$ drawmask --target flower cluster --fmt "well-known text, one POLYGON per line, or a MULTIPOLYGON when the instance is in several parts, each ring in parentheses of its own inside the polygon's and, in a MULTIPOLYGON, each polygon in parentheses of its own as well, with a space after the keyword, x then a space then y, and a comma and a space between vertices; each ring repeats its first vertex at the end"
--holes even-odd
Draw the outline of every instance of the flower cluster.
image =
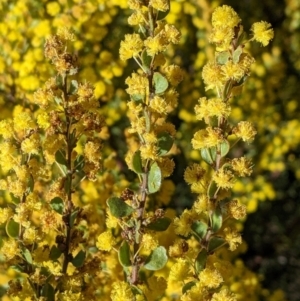
POLYGON ((230 124, 231 102, 233 97, 240 94, 246 78, 250 73, 250 68, 254 60, 250 55, 244 51, 243 30, 239 16, 231 7, 224 5, 216 9, 212 15, 212 30, 210 41, 216 45, 215 59, 204 66, 202 76, 207 90, 213 89, 217 92, 217 97, 209 99, 203 96, 195 107, 196 119, 205 121, 206 127, 197 131, 192 140, 193 149, 201 151, 202 160, 208 165, 205 169, 203 164, 194 164, 186 169, 184 176, 185 181, 190 185, 193 192, 198 194, 198 198, 191 209, 186 209, 174 222, 175 232, 186 240, 185 252, 179 248, 179 240, 171 247, 171 255, 177 260, 171 270, 169 280, 171 284, 177 279, 189 285, 184 291, 181 300, 199 300, 199 296, 204 300, 237 300, 236 296, 231 293, 224 282, 226 278, 221 267, 210 259, 212 255, 223 246, 227 245, 230 251, 235 251, 242 242, 241 236, 231 219, 244 219, 246 215, 246 206, 237 200, 231 200, 231 191, 237 179, 251 174, 253 165, 250 159, 244 156, 231 159, 226 156, 239 139, 251 144, 256 132, 251 122, 241 121, 235 126, 230 124), (190 262, 194 262, 191 267, 190 262))

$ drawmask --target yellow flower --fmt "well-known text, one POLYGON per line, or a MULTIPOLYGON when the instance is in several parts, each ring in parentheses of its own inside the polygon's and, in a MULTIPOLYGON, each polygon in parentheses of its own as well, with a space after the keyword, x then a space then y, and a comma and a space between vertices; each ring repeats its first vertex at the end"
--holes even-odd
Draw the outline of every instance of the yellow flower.
POLYGON ((238 220, 244 218, 246 215, 246 206, 242 204, 238 204, 240 203, 236 200, 232 200, 226 204, 227 211, 229 215, 238 220))
POLYGON ((56 2, 52 1, 52 2, 47 3, 46 8, 48 14, 52 16, 56 16, 60 11, 60 5, 56 2))
POLYGON ((247 157, 243 157, 239 158, 234 158, 231 162, 232 167, 233 169, 238 175, 239 176, 243 177, 247 175, 251 175, 252 171, 253 164, 252 164, 251 160, 246 158, 247 157))
POLYGON ((247 121, 242 121, 238 123, 238 124, 234 129, 233 127, 232 133, 236 135, 237 137, 242 139, 244 141, 251 142, 253 141, 256 134, 257 133, 252 123, 247 121))
POLYGON ((131 301, 135 299, 134 295, 129 284, 127 282, 123 282, 119 281, 118 282, 114 282, 112 286, 111 296, 110 296, 112 301, 131 301))
POLYGON ((239 82, 241 78, 245 75, 243 66, 242 66, 239 64, 233 63, 230 59, 226 64, 221 66, 222 74, 223 74, 226 81, 232 79, 236 81, 237 82, 239 82))
POLYGON ((139 35, 140 34, 126 34, 125 37, 125 41, 121 41, 120 49, 119 52, 121 60, 125 61, 133 57, 135 57, 139 55, 143 48, 143 42, 139 35))
POLYGON ((153 99, 150 101, 150 105, 149 106, 153 111, 163 115, 166 115, 168 111, 168 109, 167 111, 168 106, 164 99, 156 95, 155 95, 153 99))
POLYGON ((199 217, 195 210, 189 210, 185 209, 179 218, 177 217, 174 219, 175 233, 179 235, 186 236, 184 237, 188 236, 191 230, 191 226, 199 217))
POLYGON ((259 22, 257 22, 252 25, 251 30, 253 33, 253 39, 260 43, 264 46, 266 46, 269 44, 270 40, 272 40, 274 36, 274 32, 272 28, 270 23, 263 21, 259 22))
POLYGON ((207 195, 205 194, 200 194, 198 197, 196 202, 194 202, 193 207, 194 210, 199 214, 200 214, 208 210, 209 199, 207 195))
POLYGON ((197 131, 194 135, 193 139, 192 140, 192 145, 194 149, 198 149, 214 147, 223 142, 224 140, 223 133, 222 135, 222 130, 218 128, 207 127, 206 129, 197 131))
POLYGON ((158 163, 159 168, 160 167, 162 175, 165 178, 170 176, 173 172, 175 165, 174 161, 171 159, 167 157, 163 157, 158 163))
POLYGON ((145 22, 145 20, 143 14, 142 15, 141 11, 135 11, 128 19, 128 21, 129 25, 133 25, 132 26, 141 24, 145 22))
POLYGON ((202 77, 206 86, 205 90, 213 89, 214 88, 218 88, 222 87, 225 82, 225 79, 220 66, 218 65, 214 62, 208 62, 204 67, 202 73, 202 77))
POLYGON ((3 240, 3 244, 0 250, 0 253, 2 253, 6 260, 9 260, 13 258, 18 255, 19 255, 20 252, 17 240, 12 238, 7 239, 9 240, 3 240))
POLYGON ((235 301, 237 300, 235 295, 232 293, 226 288, 224 289, 223 289, 219 292, 214 293, 212 297, 211 301, 235 301))
POLYGON ((24 153, 31 154, 38 154, 38 149, 40 145, 40 141, 39 136, 38 134, 34 134, 29 137, 23 140, 21 144, 21 149, 24 153))
POLYGON ((127 93, 131 95, 145 95, 147 90, 149 86, 149 83, 147 77, 140 75, 136 73, 132 73, 131 77, 127 77, 127 78, 125 81, 125 82, 128 86, 128 88, 126 90, 127 93))
POLYGON ((168 79, 171 84, 171 85, 176 86, 184 79, 184 73, 182 69, 179 66, 175 65, 168 65, 164 70, 166 73, 168 79))
POLYGON ((223 278, 218 270, 214 268, 207 267, 202 271, 201 271, 199 275, 200 283, 204 286, 208 287, 209 288, 216 288, 223 282, 223 278))
POLYGON ((160 32, 160 33, 153 37, 148 37, 144 42, 144 44, 147 50, 147 54, 152 57, 161 52, 166 50, 168 44, 168 40, 166 36, 163 32, 160 32))
POLYGON ((205 119, 206 122, 208 122, 208 117, 212 117, 214 116, 219 117, 223 117, 227 118, 231 112, 231 108, 228 103, 224 102, 221 98, 213 98, 208 100, 204 97, 199 99, 199 105, 196 105, 195 108, 196 118, 199 120, 205 119))
POLYGON ((98 236, 96 245, 99 250, 108 251, 110 251, 116 243, 116 241, 112 234, 110 230, 109 230, 102 233, 98 236))
POLYGON ((1 120, 0 123, 0 135, 2 135, 4 139, 8 139, 12 138, 14 133, 13 128, 13 124, 12 120, 8 119, 4 120, 1 120))
POLYGON ((229 250, 233 251, 242 243, 242 239, 240 234, 235 230, 230 228, 226 228, 224 229, 225 239, 229 245, 229 250))
POLYGON ((216 183, 218 187, 226 189, 232 188, 234 185, 235 181, 234 181, 235 179, 233 174, 232 171, 222 168, 220 169, 214 173, 212 178, 215 183, 216 183))
POLYGON ((164 12, 168 10, 169 8, 169 1, 165 0, 150 0, 149 5, 150 5, 154 8, 160 11, 164 11, 164 12))
POLYGON ((186 280, 190 273, 190 265, 188 261, 184 259, 180 258, 179 258, 175 264, 173 264, 170 270, 169 279, 167 280, 172 281, 180 282, 186 280))
POLYGON ((181 34, 178 30, 174 25, 166 24, 164 27, 164 31, 163 31, 169 43, 178 44, 180 40, 181 36, 181 34))
POLYGON ((188 184, 192 184, 196 182, 198 182, 202 179, 206 172, 199 164, 198 164, 195 163, 188 167, 187 167, 184 173, 184 179, 188 184))
POLYGON ((52 261, 48 260, 50 261, 44 261, 43 263, 43 267, 44 267, 48 268, 49 272, 55 276, 61 276, 62 274, 62 268, 60 264, 60 263, 52 261))
POLYGON ((211 33, 209 37, 209 41, 210 43, 214 43, 218 46, 218 50, 227 50, 229 47, 233 38, 234 38, 234 29, 225 25, 223 26, 219 26, 215 28, 213 28, 211 33))
POLYGON ((238 25, 241 21, 241 20, 238 15, 230 6, 224 5, 220 7, 217 7, 214 11, 212 15, 212 23, 213 27, 223 26, 227 26, 228 27, 233 28, 238 25))

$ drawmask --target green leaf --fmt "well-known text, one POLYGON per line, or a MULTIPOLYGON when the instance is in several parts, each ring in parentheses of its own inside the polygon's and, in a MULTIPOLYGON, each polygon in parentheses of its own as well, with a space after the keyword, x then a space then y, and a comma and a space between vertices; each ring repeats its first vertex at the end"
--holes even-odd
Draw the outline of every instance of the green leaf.
POLYGON ((210 198, 214 198, 216 192, 218 188, 216 183, 213 180, 212 183, 211 181, 207 191, 207 196, 210 198))
POLYGON ((50 203, 51 208, 55 211, 60 214, 63 214, 64 207, 64 203, 62 199, 60 197, 56 197, 52 199, 50 203))
POLYGON ((157 163, 155 162, 151 165, 148 177, 148 193, 151 194, 156 192, 160 189, 162 180, 162 176, 161 171, 157 163))
POLYGON ((138 101, 136 102, 141 101, 144 99, 144 96, 140 94, 133 94, 132 96, 131 94, 131 99, 134 101, 138 101))
POLYGON ((120 248, 118 253, 119 261, 123 267, 127 267, 131 266, 130 253, 130 249, 129 245, 127 241, 123 241, 123 242, 120 248))
POLYGON ((182 294, 184 294, 194 286, 196 285, 196 281, 191 281, 187 283, 182 287, 182 294))
POLYGON ((22 253, 26 261, 30 264, 31 264, 33 263, 32 258, 30 251, 26 248, 25 247, 22 251, 22 253))
POLYGON ((162 156, 168 153, 172 147, 173 145, 173 137, 166 132, 165 132, 158 134, 158 145, 157 145, 159 149, 158 152, 160 156, 162 156))
POLYGON ((230 53, 227 51, 223 51, 225 52, 220 52, 217 56, 216 61, 217 59, 217 63, 222 65, 226 64, 230 56, 230 53))
POLYGON ((33 192, 34 186, 34 179, 32 175, 30 173, 30 175, 27 182, 27 191, 28 193, 33 192))
POLYGON ((49 256, 51 260, 55 261, 56 260, 60 257, 62 253, 60 249, 56 247, 58 246, 54 245, 53 245, 50 251, 50 252, 49 256))
POLYGON ((204 239, 202 238, 206 235, 208 226, 206 223, 200 221, 196 221, 192 224, 191 228, 197 235, 199 238, 204 239))
POLYGON ((80 210, 76 209, 71 213, 70 218, 70 222, 69 220, 70 226, 71 227, 73 227, 75 221, 79 211, 80 210))
POLYGON ((132 158, 132 165, 133 171, 137 173, 137 174, 141 174, 143 173, 143 169, 142 164, 141 154, 140 150, 139 150, 135 152, 132 158))
POLYGON ((154 83, 155 91, 156 94, 160 94, 166 91, 169 85, 167 80, 163 75, 158 72, 155 72, 153 78, 154 83))
POLYGON ((81 172, 83 170, 85 163, 84 156, 80 155, 78 156, 77 156, 74 162, 74 167, 76 171, 77 172, 81 172))
POLYGON ((220 153, 221 157, 225 157, 226 156, 230 149, 230 145, 228 141, 226 140, 224 140, 220 145, 220 153))
POLYGON ((204 249, 202 249, 199 253, 196 259, 195 266, 197 273, 198 273, 204 269, 205 268, 208 254, 206 250, 204 249))
POLYGON ((147 270, 149 270, 153 271, 162 269, 164 267, 168 260, 168 258, 166 250, 163 246, 160 246, 153 250, 146 260, 144 266, 147 270))
POLYGON ((233 56, 233 63, 237 64, 239 61, 240 57, 243 52, 243 48, 241 45, 234 51, 233 56))
POLYGON ((157 231, 159 232, 167 230, 169 226, 171 223, 171 219, 170 219, 167 217, 163 217, 153 222, 146 226, 147 229, 157 231))
POLYGON ((75 80, 71 80, 69 91, 70 94, 75 94, 77 92, 78 88, 78 82, 75 80))
POLYGON ((130 215, 134 210, 133 208, 126 203, 121 199, 116 197, 112 197, 107 200, 107 204, 109 208, 112 215, 118 218, 124 217, 130 215))
POLYGON ((144 68, 147 72, 150 71, 150 66, 152 61, 152 57, 147 55, 147 52, 145 48, 144 51, 142 53, 142 64, 144 68))
POLYGON ((52 287, 50 283, 47 283, 43 286, 41 294, 43 298, 44 297, 45 297, 47 301, 55 301, 55 291, 53 287, 52 287))
POLYGON ((63 150, 58 150, 55 154, 55 158, 56 162, 62 165, 67 166, 66 152, 63 150))
POLYGON ((216 148, 214 147, 210 148, 205 148, 201 149, 201 156, 204 161, 208 164, 211 165, 215 162, 216 158, 216 148))
POLYGON ((212 215, 212 229, 215 233, 216 232, 222 227, 223 216, 222 218, 222 213, 221 209, 219 205, 218 204, 215 210, 212 215))
POLYGON ((20 230, 20 224, 16 222, 12 219, 9 219, 6 224, 6 232, 9 237, 13 238, 17 238, 19 236, 20 230))
POLYGON ((80 250, 77 255, 73 258, 72 263, 75 267, 81 267, 83 264, 86 257, 86 253, 82 250, 80 250))
POLYGON ((213 252, 214 251, 227 242, 221 237, 212 237, 209 241, 209 243, 208 248, 209 252, 213 252))

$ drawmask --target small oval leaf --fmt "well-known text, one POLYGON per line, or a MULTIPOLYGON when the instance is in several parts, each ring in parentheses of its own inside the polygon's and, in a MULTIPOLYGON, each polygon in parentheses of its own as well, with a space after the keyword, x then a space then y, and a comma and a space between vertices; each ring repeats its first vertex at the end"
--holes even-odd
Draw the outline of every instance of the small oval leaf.
POLYGON ((63 200, 59 197, 56 197, 52 199, 50 203, 51 208, 55 211, 62 215, 64 208, 64 204, 63 200))
POLYGON ((133 171, 137 173, 138 174, 139 174, 143 173, 143 169, 142 164, 141 154, 140 150, 139 150, 135 152, 132 158, 132 165, 133 171))
POLYGON ((233 55, 233 63, 237 64, 239 61, 240 57, 243 52, 243 48, 241 44, 234 52, 233 55))
POLYGON ((62 253, 60 249, 56 247, 58 246, 54 245, 53 245, 50 251, 50 252, 49 256, 51 260, 55 261, 56 260, 60 257, 62 253))
POLYGON ((205 268, 208 254, 206 250, 204 249, 202 249, 199 253, 197 257, 195 262, 195 266, 197 273, 198 273, 204 269, 205 268))
POLYGON ((212 215, 212 219, 211 217, 212 223, 212 228, 214 232, 217 232, 222 226, 223 217, 222 216, 222 212, 220 206, 218 205, 212 215))
POLYGON ((161 171, 157 163, 155 162, 151 165, 150 170, 148 176, 148 193, 151 194, 156 192, 160 189, 162 180, 162 176, 161 171))
POLYGON ((208 225, 205 223, 201 221, 197 221, 192 224, 191 228, 196 234, 200 239, 203 239, 207 232, 208 225))
POLYGON ((30 251, 26 248, 25 247, 22 251, 22 253, 26 261, 30 264, 31 264, 33 263, 32 258, 30 251))
POLYGON ((130 215, 134 210, 133 208, 126 203, 121 199, 116 197, 112 197, 107 200, 107 204, 109 208, 112 215, 118 218, 124 217, 130 215))
POLYGON ((20 230, 20 224, 16 222, 12 219, 10 219, 7 221, 6 228, 6 232, 9 237, 13 238, 17 238, 19 236, 20 230))
POLYGON ((212 252, 219 248, 221 246, 225 244, 227 242, 221 237, 212 237, 209 242, 208 249, 209 252, 212 252))
POLYGON ((230 56, 230 53, 227 51, 223 51, 225 52, 220 52, 217 56, 216 61, 217 59, 217 63, 222 65, 226 64, 230 56))
POLYGON ((149 224, 146 228, 150 230, 158 231, 159 232, 167 230, 169 226, 171 223, 171 219, 170 219, 167 217, 163 217, 149 224))
POLYGON ((225 157, 226 156, 230 149, 230 145, 228 141, 226 140, 224 140, 220 145, 220 153, 221 157, 225 157))
POLYGON ((55 291, 53 287, 52 287, 50 283, 45 283, 47 284, 44 284, 42 288, 41 295, 43 298, 44 296, 47 301, 55 301, 55 291))
POLYGON ((147 270, 151 270, 153 271, 162 269, 164 267, 168 260, 168 258, 166 250, 163 246, 159 246, 159 247, 152 251, 151 253, 146 260, 144 266, 147 270))
POLYGON ((56 162, 62 165, 67 166, 66 152, 63 150, 58 150, 55 154, 55 158, 56 162))
POLYGON ((215 162, 216 158, 216 153, 217 155, 216 148, 214 147, 210 148, 205 148, 201 149, 201 156, 204 161, 208 164, 211 165, 215 162))
POLYGON ((196 285, 196 281, 191 281, 187 283, 182 287, 182 294, 184 294, 194 286, 196 285))
POLYGON ((158 146, 159 150, 158 152, 160 156, 162 156, 168 153, 172 147, 173 145, 173 137, 166 132, 165 132, 158 134, 158 146))
POLYGON ((216 192, 218 188, 216 183, 213 181, 212 181, 209 186, 207 192, 208 197, 210 198, 214 198, 216 192))
POLYGON ((154 83, 155 91, 156 94, 160 94, 166 91, 169 85, 167 80, 163 75, 158 72, 155 72, 153 78, 154 83))
POLYGON ((127 267, 131 266, 130 253, 130 248, 128 243, 126 242, 128 241, 123 241, 123 242, 120 248, 118 253, 119 261, 123 267, 127 267))
POLYGON ((86 257, 86 253, 82 250, 80 250, 77 255, 73 258, 72 263, 75 267, 81 267, 83 264, 86 257))

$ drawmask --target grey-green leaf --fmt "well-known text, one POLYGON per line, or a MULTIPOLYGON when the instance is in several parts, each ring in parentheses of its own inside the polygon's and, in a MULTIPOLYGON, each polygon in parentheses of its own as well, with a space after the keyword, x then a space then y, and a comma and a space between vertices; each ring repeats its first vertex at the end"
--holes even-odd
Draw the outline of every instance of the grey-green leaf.
POLYGON ((158 148, 159 148, 158 152, 160 156, 162 156, 168 153, 172 147, 173 145, 173 137, 169 134, 167 132, 163 132, 158 135, 158 148))
POLYGON ((234 51, 233 56, 233 63, 237 64, 239 61, 240 57, 243 52, 243 48, 241 45, 234 51))
POLYGON ((154 83, 155 91, 156 94, 160 94, 166 91, 169 85, 167 80, 163 75, 158 72, 155 72, 153 78, 154 83))
POLYGON ((227 242, 221 237, 212 237, 209 242, 208 249, 209 252, 212 252, 219 248, 221 246, 227 242))
POLYGON ((205 268, 208 254, 206 250, 204 249, 202 249, 199 253, 196 259, 195 266, 197 273, 198 273, 204 269, 205 268))
POLYGON ((137 173, 138 174, 139 174, 143 173, 143 169, 142 164, 141 154, 140 150, 139 150, 135 152, 132 158, 132 165, 133 171, 137 173))
POLYGON ((171 219, 170 219, 167 217, 163 217, 149 224, 146 228, 152 230, 160 232, 163 231, 167 230, 169 226, 171 223, 171 219))
POLYGON ((216 183, 213 181, 212 181, 209 186, 207 192, 208 197, 210 198, 214 198, 216 192, 218 188, 216 183))
POLYGON ((208 164, 211 165, 215 162, 216 158, 216 150, 213 146, 212 148, 205 148, 201 149, 201 156, 204 161, 208 164))
POLYGON ((226 64, 230 56, 230 53, 227 51, 223 51, 225 52, 221 52, 218 54, 216 60, 217 58, 217 63, 222 65, 226 64))
POLYGON ((86 257, 86 253, 82 250, 80 250, 77 255, 73 258, 72 263, 75 267, 81 267, 84 263, 84 261, 86 257))
POLYGON ((69 93, 71 94, 75 94, 77 92, 78 88, 78 82, 75 80, 71 80, 70 85, 69 93))
POLYGON ((130 215, 134 210, 133 208, 126 203, 125 204, 124 200, 116 197, 112 197, 107 200, 107 204, 109 208, 112 215, 118 218, 124 217, 130 215))
POLYGON ((20 230, 20 224, 16 222, 12 219, 10 219, 7 221, 6 228, 6 232, 9 237, 13 238, 17 238, 19 236, 20 230))
POLYGON ((160 189, 162 180, 162 176, 161 171, 157 163, 155 162, 151 165, 150 170, 148 176, 148 193, 151 194, 156 192, 160 189))
POLYGON ((191 228, 197 235, 201 240, 205 235, 206 235, 208 226, 207 224, 201 221, 196 221, 192 224, 191 228))
POLYGON ((42 290, 41 295, 46 298, 47 301, 54 301, 55 299, 55 291, 53 287, 52 287, 50 283, 46 283, 45 285, 44 283, 42 290))
POLYGON ((31 264, 33 263, 31 253, 27 248, 24 248, 22 251, 22 253, 26 261, 30 264, 31 264))
POLYGON ((64 204, 63 200, 59 197, 56 197, 51 200, 50 205, 52 209, 60 214, 62 214, 64 209, 64 204))
POLYGON ((226 140, 224 140, 220 145, 220 153, 221 157, 225 157, 226 156, 230 149, 230 145, 228 141, 226 140))
POLYGON ((131 266, 130 253, 130 249, 129 245, 127 241, 123 241, 123 242, 120 248, 118 253, 119 261, 123 267, 127 267, 131 266))
POLYGON ((220 206, 218 205, 212 215, 212 229, 215 233, 216 232, 222 227, 223 216, 222 218, 222 212, 220 206))
POLYGON ((56 162, 60 164, 65 166, 67 165, 66 152, 63 150, 58 150, 55 154, 55 158, 56 162))
POLYGON ((166 250, 163 246, 160 246, 153 250, 146 260, 144 266, 147 270, 151 270, 153 271, 162 269, 164 267, 168 260, 168 258, 166 250))
POLYGON ((196 281, 191 281, 187 283, 182 287, 182 294, 184 294, 194 286, 196 285, 196 281))
POLYGON ((49 258, 50 256, 50 259, 55 261, 56 260, 60 257, 62 253, 60 249, 56 247, 58 246, 54 245, 53 245, 50 251, 49 258))

